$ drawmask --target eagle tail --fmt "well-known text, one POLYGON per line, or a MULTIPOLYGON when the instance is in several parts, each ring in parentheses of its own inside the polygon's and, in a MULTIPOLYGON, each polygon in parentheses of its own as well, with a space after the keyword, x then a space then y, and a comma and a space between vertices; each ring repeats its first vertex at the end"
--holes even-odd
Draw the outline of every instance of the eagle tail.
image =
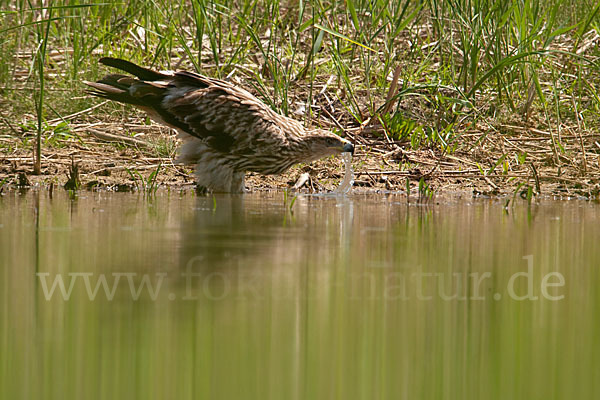
MULTIPOLYGON (((83 81, 89 88, 86 93, 94 96, 136 106, 146 112, 153 120, 171 127, 192 137, 209 140, 213 148, 224 152, 229 148, 234 140, 231 136, 219 130, 222 122, 217 119, 212 130, 205 128, 203 124, 194 122, 194 118, 202 120, 203 110, 193 101, 201 95, 191 96, 186 95, 196 89, 207 88, 211 83, 210 79, 191 72, 157 72, 134 64, 128 61, 115 58, 106 57, 99 59, 101 63, 121 70, 132 75, 110 74, 96 82, 83 81)), ((188 155, 182 159, 193 159, 196 155, 196 149, 191 145, 188 155)))
POLYGON ((136 106, 146 112, 153 120, 193 135, 188 125, 175 115, 162 104, 171 89, 177 86, 176 78, 171 74, 156 72, 136 65, 128 61, 109 57, 100 59, 100 63, 123 70, 132 75, 110 74, 96 82, 82 81, 92 89, 85 91, 90 95, 136 106))
POLYGON ((130 94, 131 83, 127 81, 132 79, 123 75, 115 74, 111 74, 96 82, 83 81, 83 83, 91 87, 92 89, 86 91, 87 94, 123 103, 131 104, 140 106, 145 104, 139 99, 130 94))
POLYGON ((92 88, 86 93, 99 97, 124 103, 140 106, 147 106, 163 96, 166 88, 164 84, 155 81, 167 80, 173 77, 172 76, 151 70, 137 65, 128 61, 116 58, 108 57, 104 57, 99 60, 102 64, 116 68, 135 76, 137 79, 130 76, 119 74, 110 74, 96 82, 83 81, 84 83, 92 88))
POLYGON ((96 82, 82 81, 87 85, 93 88, 86 93, 99 97, 139 106, 154 106, 159 104, 166 94, 168 88, 173 86, 180 87, 186 87, 205 88, 209 86, 208 79, 198 74, 184 71, 174 72, 159 72, 139 66, 127 60, 109 57, 103 57, 98 61, 102 64, 119 69, 134 76, 118 74, 111 74, 96 82))
POLYGON ((141 80, 148 81, 155 81, 170 78, 171 76, 146 68, 137 65, 129 61, 121 59, 110 57, 104 57, 99 60, 100 64, 101 63, 129 73, 137 77, 141 80))

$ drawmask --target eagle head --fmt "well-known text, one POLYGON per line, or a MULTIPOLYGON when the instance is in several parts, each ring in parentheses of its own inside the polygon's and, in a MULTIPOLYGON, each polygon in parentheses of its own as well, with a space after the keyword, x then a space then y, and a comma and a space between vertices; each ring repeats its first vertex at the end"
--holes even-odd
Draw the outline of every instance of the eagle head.
POLYGON ((308 132, 304 138, 303 142, 306 147, 306 153, 309 157, 310 161, 331 155, 337 155, 346 152, 354 153, 354 147, 351 142, 330 131, 320 129, 316 129, 308 132))

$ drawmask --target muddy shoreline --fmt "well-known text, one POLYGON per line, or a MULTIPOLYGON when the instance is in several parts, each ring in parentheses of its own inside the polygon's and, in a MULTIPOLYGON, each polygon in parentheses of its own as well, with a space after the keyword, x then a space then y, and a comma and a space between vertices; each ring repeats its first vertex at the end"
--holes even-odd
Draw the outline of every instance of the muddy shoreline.
MULTIPOLYGON (((29 186, 59 189, 101 190, 133 192, 159 188, 169 188, 179 190, 195 190, 193 167, 174 164, 178 140, 167 130, 158 126, 144 126, 142 133, 133 138, 105 129, 106 136, 82 129, 77 139, 70 139, 44 148, 42 160, 42 174, 33 175, 33 158, 31 146, 23 145, 23 139, 11 138, 11 150, 0 155, 0 180, 4 191, 29 186), (73 168, 78 170, 78 179, 75 185, 67 183, 74 173, 73 168), (160 154, 159 145, 170 149, 170 154, 160 154)), ((381 142, 368 145, 357 142, 356 151, 352 161, 355 178, 353 193, 401 193, 427 198, 455 194, 478 196, 504 196, 570 198, 598 199, 600 177, 597 172, 588 171, 584 176, 563 167, 561 175, 556 174, 556 168, 548 168, 541 164, 529 163, 516 170, 491 172, 485 164, 473 160, 473 154, 441 155, 430 149, 412 151, 396 144, 390 152, 388 144, 381 142)), ((245 187, 250 191, 294 190, 307 193, 320 193, 334 190, 343 178, 344 168, 341 157, 315 161, 308 165, 296 165, 285 174, 277 176, 264 176, 248 173, 245 187)), ((94 131, 102 132, 103 127, 95 127, 94 131)), ((370 138, 361 138, 365 142, 370 138)))

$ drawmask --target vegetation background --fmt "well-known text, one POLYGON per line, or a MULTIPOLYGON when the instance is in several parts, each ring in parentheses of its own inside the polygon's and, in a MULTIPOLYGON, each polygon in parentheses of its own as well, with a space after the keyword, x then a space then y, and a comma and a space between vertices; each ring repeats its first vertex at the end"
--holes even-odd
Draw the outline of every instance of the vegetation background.
MULTIPOLYGON (((96 61, 107 54, 159 69, 188 69, 235 82, 247 88, 278 112, 338 131, 356 141, 358 152, 354 162, 358 186, 394 190, 418 187, 420 191, 465 189, 481 193, 514 192, 530 198, 540 193, 597 197, 600 183, 600 136, 599 1, 586 0, 500 0, 496 1, 440 0, 418 1, 349 0, 341 1, 221 1, 187 0, 164 2, 149 0, 86 2, 60 0, 39 2, 0 0, 0 182, 26 185, 31 180, 47 184, 63 183, 78 165, 84 183, 93 186, 128 184, 143 188, 150 178, 156 183, 179 185, 189 181, 188 170, 171 162, 177 144, 169 131, 151 124, 141 113, 120 104, 104 103, 85 95, 81 80, 96 80, 108 71, 96 61)), ((299 172, 310 172, 312 189, 320 190, 339 178, 339 163, 330 159, 312 166, 302 166, 282 181, 260 181, 273 186, 293 184, 299 172)))

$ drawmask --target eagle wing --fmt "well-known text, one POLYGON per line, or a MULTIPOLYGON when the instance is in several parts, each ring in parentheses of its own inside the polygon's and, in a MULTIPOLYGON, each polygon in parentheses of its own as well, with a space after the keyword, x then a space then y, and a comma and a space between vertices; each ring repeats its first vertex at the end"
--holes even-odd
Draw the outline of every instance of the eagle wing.
POLYGON ((147 112, 151 117, 180 131, 203 140, 210 147, 222 153, 237 155, 257 155, 275 153, 288 143, 289 136, 301 133, 303 128, 299 122, 277 114, 248 92, 227 82, 184 71, 172 72, 158 72, 141 67, 127 61, 113 58, 102 58, 101 62, 128 72, 137 77, 115 74, 108 75, 98 82, 85 82, 94 89, 91 94, 109 99, 136 105, 147 112))
POLYGON ((220 152, 234 154, 255 154, 270 153, 287 144, 289 134, 302 128, 301 124, 277 114, 270 109, 248 92, 223 81, 208 78, 188 72, 176 72, 173 81, 173 88, 168 89, 161 106, 171 115, 175 117, 180 124, 180 129, 193 136, 203 139, 212 148, 220 152), (206 86, 200 88, 189 85, 198 82, 206 86))

